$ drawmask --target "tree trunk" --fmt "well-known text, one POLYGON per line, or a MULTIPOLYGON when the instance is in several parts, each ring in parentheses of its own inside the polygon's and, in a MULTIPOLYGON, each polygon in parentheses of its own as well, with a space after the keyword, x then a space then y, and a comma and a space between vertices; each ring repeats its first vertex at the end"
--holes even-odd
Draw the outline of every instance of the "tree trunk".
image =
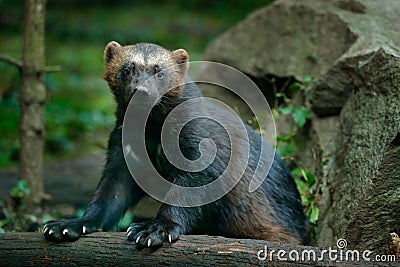
POLYGON ((43 162, 45 127, 45 115, 46 89, 44 84, 45 64, 45 18, 46 0, 27 0, 26 4, 24 28, 24 41, 22 61, 22 81, 20 97, 20 104, 21 114, 19 130, 20 148, 20 169, 19 178, 27 181, 30 189, 30 194, 26 201, 30 210, 34 211, 39 207, 44 194, 43 185, 43 162))
MULTIPOLYGON (((305 256, 306 260, 292 261, 279 261, 279 257, 288 257, 277 251, 284 250, 287 254, 293 249, 301 254, 305 251, 314 251, 318 254, 322 249, 283 243, 273 243, 261 240, 235 239, 207 236, 182 236, 175 244, 166 244, 158 250, 153 251, 149 249, 137 250, 135 244, 127 241, 124 233, 95 233, 84 237, 73 243, 67 243, 57 244, 45 241, 43 235, 35 233, 0 234, 0 266, 65 266, 69 265, 84 266, 213 266, 258 266, 262 265, 281 266, 364 266, 366 262, 362 261, 331 261, 325 253, 321 260, 310 260, 305 256), (267 255, 263 260, 265 248, 267 248, 267 255), (258 256, 262 257, 261 261, 258 256)), ((375 262, 373 266, 394 266, 399 263, 393 262, 379 263, 375 262)))

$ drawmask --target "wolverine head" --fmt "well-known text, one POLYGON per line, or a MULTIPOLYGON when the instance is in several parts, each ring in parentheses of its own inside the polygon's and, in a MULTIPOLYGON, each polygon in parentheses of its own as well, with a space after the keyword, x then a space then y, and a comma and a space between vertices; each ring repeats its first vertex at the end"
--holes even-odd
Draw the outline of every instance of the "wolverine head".
POLYGON ((108 83, 118 102, 129 102, 133 95, 140 96, 143 102, 153 102, 158 100, 163 95, 175 95, 181 92, 189 64, 189 54, 183 49, 170 51, 158 45, 145 43, 139 43, 134 45, 122 46, 118 43, 114 41, 107 43, 104 52, 104 59, 105 63, 104 78, 108 83))

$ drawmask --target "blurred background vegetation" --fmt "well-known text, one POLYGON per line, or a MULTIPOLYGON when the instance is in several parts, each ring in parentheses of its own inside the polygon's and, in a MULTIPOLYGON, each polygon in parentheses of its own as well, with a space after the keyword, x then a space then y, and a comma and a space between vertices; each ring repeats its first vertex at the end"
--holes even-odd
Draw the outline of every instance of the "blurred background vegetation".
MULTIPOLYGON (((103 48, 108 41, 115 40, 123 44, 130 44, 140 42, 151 42, 159 44, 169 49, 183 48, 190 52, 191 60, 198 60, 208 42, 248 15, 252 11, 273 1, 270 0, 229 1, 215 0, 198 0, 192 1, 170 0, 158 1, 152 0, 140 1, 106 0, 48 0, 46 22, 46 49, 47 65, 62 65, 63 71, 46 75, 46 84, 48 91, 48 101, 46 109, 46 123, 47 129, 45 158, 47 162, 104 153, 108 135, 114 123, 114 102, 106 83, 102 78, 103 64, 103 48)), ((0 167, 15 166, 18 160, 19 74, 15 68, 1 61, 0 64, 0 167)), ((24 4, 24 0, 0 0, 0 53, 17 58, 21 57, 24 4)))

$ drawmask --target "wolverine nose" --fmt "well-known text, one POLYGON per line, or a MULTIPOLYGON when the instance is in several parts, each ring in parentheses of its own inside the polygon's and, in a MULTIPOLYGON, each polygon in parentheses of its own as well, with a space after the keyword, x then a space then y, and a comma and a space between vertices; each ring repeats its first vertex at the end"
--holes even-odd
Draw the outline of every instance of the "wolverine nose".
POLYGON ((143 96, 148 96, 150 93, 149 88, 148 88, 144 86, 139 86, 141 87, 138 87, 133 90, 133 94, 137 94, 143 96))

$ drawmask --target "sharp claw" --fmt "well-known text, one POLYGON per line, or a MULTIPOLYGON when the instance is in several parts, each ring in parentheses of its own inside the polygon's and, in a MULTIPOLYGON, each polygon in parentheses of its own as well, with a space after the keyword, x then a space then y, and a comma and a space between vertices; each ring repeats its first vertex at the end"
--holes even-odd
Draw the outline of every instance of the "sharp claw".
POLYGON ((148 245, 149 248, 151 245, 151 239, 149 239, 148 242, 147 246, 148 245))
POLYGON ((133 228, 131 225, 127 230, 127 232, 130 232, 133 228))
POLYGON ((142 236, 138 236, 135 242, 136 243, 138 243, 141 237, 142 236))
POLYGON ((82 233, 85 234, 86 232, 86 226, 83 226, 82 233))
POLYGON ((54 233, 53 230, 50 230, 49 233, 49 235, 52 235, 54 233))
POLYGON ((63 231, 63 235, 69 234, 68 233, 68 229, 64 229, 63 231))
POLYGON ((169 243, 172 243, 172 237, 169 233, 168 238, 169 243))
POLYGON ((46 233, 49 229, 48 230, 47 225, 44 229, 44 233, 46 233))
POLYGON ((128 232, 127 235, 128 238, 132 233, 133 232, 128 232))

